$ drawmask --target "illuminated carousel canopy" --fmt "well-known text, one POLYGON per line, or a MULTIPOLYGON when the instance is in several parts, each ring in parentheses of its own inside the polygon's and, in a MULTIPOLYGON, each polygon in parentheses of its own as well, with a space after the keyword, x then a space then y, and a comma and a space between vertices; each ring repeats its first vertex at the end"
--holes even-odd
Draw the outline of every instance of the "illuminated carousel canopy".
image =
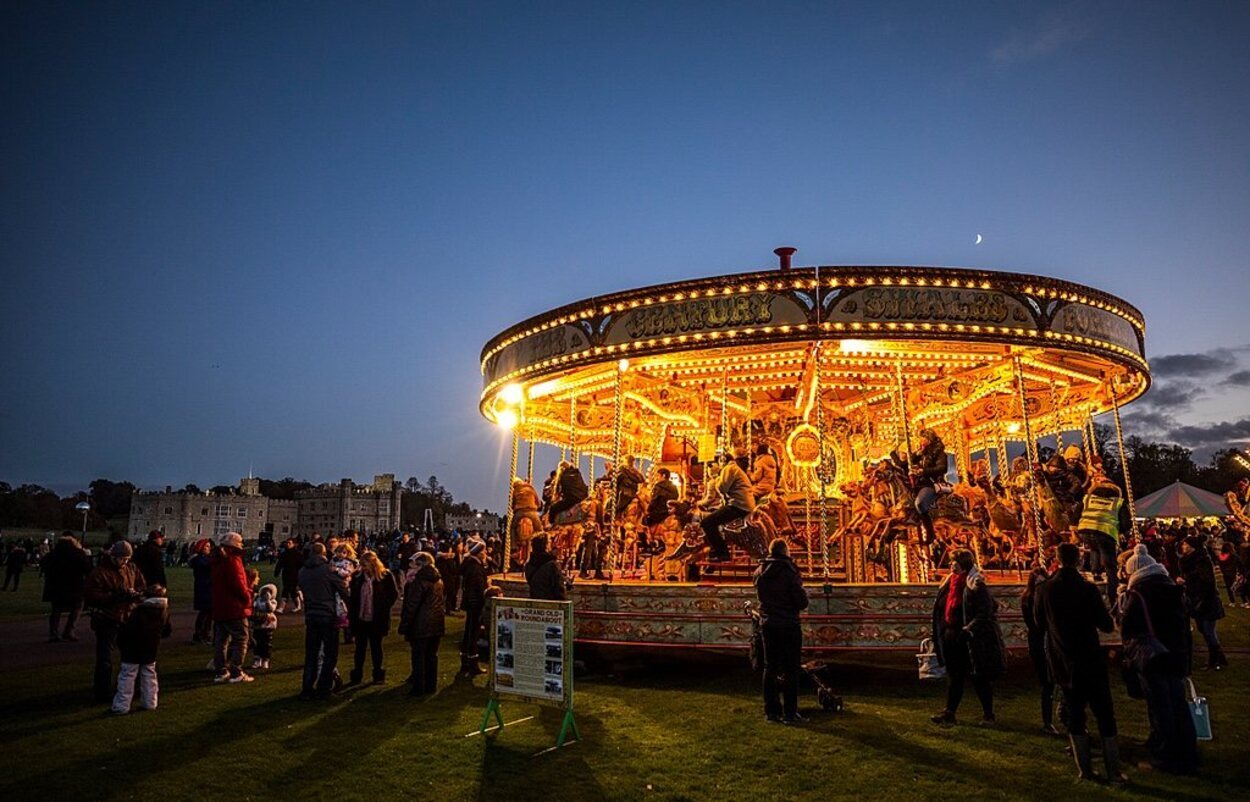
POLYGON ((677 282, 586 299, 522 321, 489 340, 481 354, 483 416, 506 425, 519 424, 523 438, 608 457, 613 451, 615 392, 619 377, 624 405, 622 440, 626 453, 659 454, 666 440, 723 434, 726 422, 785 420, 790 434, 809 420, 816 405, 855 458, 878 452, 901 441, 904 415, 913 427, 932 427, 968 452, 1016 434, 1024 422, 1035 436, 1082 427, 1089 418, 1140 396, 1149 386, 1142 315, 1134 306, 1104 292, 1067 281, 1014 273, 935 267, 824 266, 755 272, 677 282))

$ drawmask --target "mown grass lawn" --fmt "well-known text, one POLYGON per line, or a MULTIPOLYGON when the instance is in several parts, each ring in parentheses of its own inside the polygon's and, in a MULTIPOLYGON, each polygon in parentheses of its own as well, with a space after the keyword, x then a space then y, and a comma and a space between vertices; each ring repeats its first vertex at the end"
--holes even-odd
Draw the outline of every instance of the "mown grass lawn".
MULTIPOLYGON (((91 665, 81 660, 44 667, 6 670, 0 678, 0 741, 5 767, 0 774, 0 799, 251 799, 323 798, 504 799, 830 799, 1086 798, 1243 799, 1250 784, 1250 654, 1234 653, 1229 671, 1197 674, 1200 690, 1211 698, 1217 740, 1201 746, 1206 766, 1200 778, 1176 778, 1134 768, 1146 730, 1144 707, 1119 693, 1115 701, 1133 784, 1124 790, 1077 782, 1060 740, 1037 734, 1038 704, 1028 661, 1019 656, 998 691, 1000 730, 985 731, 966 725, 943 731, 926 720, 941 704, 942 686, 917 682, 911 658, 858 654, 840 661, 847 710, 825 715, 805 696, 812 723, 800 729, 763 724, 754 679, 741 658, 635 662, 605 674, 577 678, 576 714, 584 741, 550 752, 560 723, 560 711, 505 702, 505 722, 535 716, 489 737, 464 737, 477 729, 486 699, 483 682, 453 681, 460 619, 452 617, 442 651, 441 691, 431 700, 413 700, 399 682, 343 693, 330 703, 297 702, 303 630, 288 617, 277 634, 274 668, 249 685, 214 686, 204 668, 209 650, 185 644, 188 632, 180 631, 161 648, 161 708, 117 718, 86 702, 91 665)), ((35 609, 39 583, 31 581, 18 593, 0 597, 1 633, 20 625, 6 611, 35 609)), ((1233 647, 1247 647, 1248 611, 1235 610, 1220 628, 1233 647)), ((406 650, 392 634, 387 656, 395 680, 406 676, 406 650)), ((176 606, 188 607, 188 571, 177 568, 170 573, 176 606)), ((975 700, 969 695, 966 720, 974 721, 975 700)))

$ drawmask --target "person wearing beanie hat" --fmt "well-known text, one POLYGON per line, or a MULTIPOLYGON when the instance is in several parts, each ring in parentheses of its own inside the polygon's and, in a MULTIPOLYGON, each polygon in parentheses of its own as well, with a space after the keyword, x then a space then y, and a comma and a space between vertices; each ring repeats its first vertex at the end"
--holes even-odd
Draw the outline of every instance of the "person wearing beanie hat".
POLYGON ((112 656, 116 647, 119 629, 142 596, 147 583, 141 572, 131 561, 132 551, 130 544, 120 539, 110 547, 107 553, 86 579, 83 594, 85 603, 91 615, 91 626, 96 638, 95 664, 93 679, 93 694, 96 702, 108 702, 113 697, 112 656))
POLYGON ((1196 772, 1198 767, 1197 741, 1192 717, 1188 707, 1183 680, 1190 672, 1192 640, 1181 589, 1171 578, 1165 568, 1154 559, 1143 544, 1137 544, 1124 560, 1124 568, 1128 575, 1127 588, 1121 598, 1120 631, 1126 657, 1126 669, 1140 687, 1146 702, 1151 730, 1147 743, 1152 755, 1151 764, 1166 772, 1187 774, 1196 772), (1155 656, 1146 665, 1134 665, 1131 657, 1138 652, 1137 645, 1155 639, 1167 650, 1155 656))
POLYGON ((273 637, 278 625, 277 611, 278 607, 278 589, 274 583, 262 585, 253 603, 251 626, 255 657, 251 669, 270 669, 273 637))
POLYGON ((1182 540, 1180 547, 1179 568, 1189 615, 1206 643, 1208 650, 1208 669, 1221 670, 1229 664, 1217 634, 1217 622, 1226 615, 1218 590, 1215 565, 1207 545, 1206 537, 1199 535, 1190 535, 1182 540))

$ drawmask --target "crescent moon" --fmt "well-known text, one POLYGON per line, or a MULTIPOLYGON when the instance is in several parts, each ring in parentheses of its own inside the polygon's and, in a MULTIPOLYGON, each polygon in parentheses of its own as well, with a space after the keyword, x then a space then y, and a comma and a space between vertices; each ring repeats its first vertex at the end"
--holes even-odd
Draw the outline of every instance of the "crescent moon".
POLYGON ((976 236, 975 243, 977 245, 981 244, 983 239, 982 235, 978 233, 976 236))

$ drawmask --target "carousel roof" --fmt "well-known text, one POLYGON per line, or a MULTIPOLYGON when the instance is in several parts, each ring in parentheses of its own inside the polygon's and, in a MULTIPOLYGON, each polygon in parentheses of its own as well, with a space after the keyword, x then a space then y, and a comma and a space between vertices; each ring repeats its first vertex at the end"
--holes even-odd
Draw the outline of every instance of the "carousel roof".
POLYGON ((1222 516, 1228 512, 1223 499, 1218 495, 1182 482, 1177 482, 1136 501, 1136 513, 1139 518, 1178 518, 1222 516))
POLYGON ((939 267, 822 266, 754 272, 677 282, 590 298, 526 319, 489 340, 480 355, 484 386, 479 408, 489 420, 520 427, 523 438, 605 455, 612 451, 618 385, 623 397, 623 438, 630 453, 647 453, 668 437, 691 437, 746 420, 816 423, 816 408, 826 422, 874 443, 900 438, 899 419, 940 430, 966 444, 986 444, 1031 424, 1033 436, 1082 427, 1089 417, 1139 397, 1149 386, 1142 313, 1122 299, 1072 282, 1014 273, 939 267))

